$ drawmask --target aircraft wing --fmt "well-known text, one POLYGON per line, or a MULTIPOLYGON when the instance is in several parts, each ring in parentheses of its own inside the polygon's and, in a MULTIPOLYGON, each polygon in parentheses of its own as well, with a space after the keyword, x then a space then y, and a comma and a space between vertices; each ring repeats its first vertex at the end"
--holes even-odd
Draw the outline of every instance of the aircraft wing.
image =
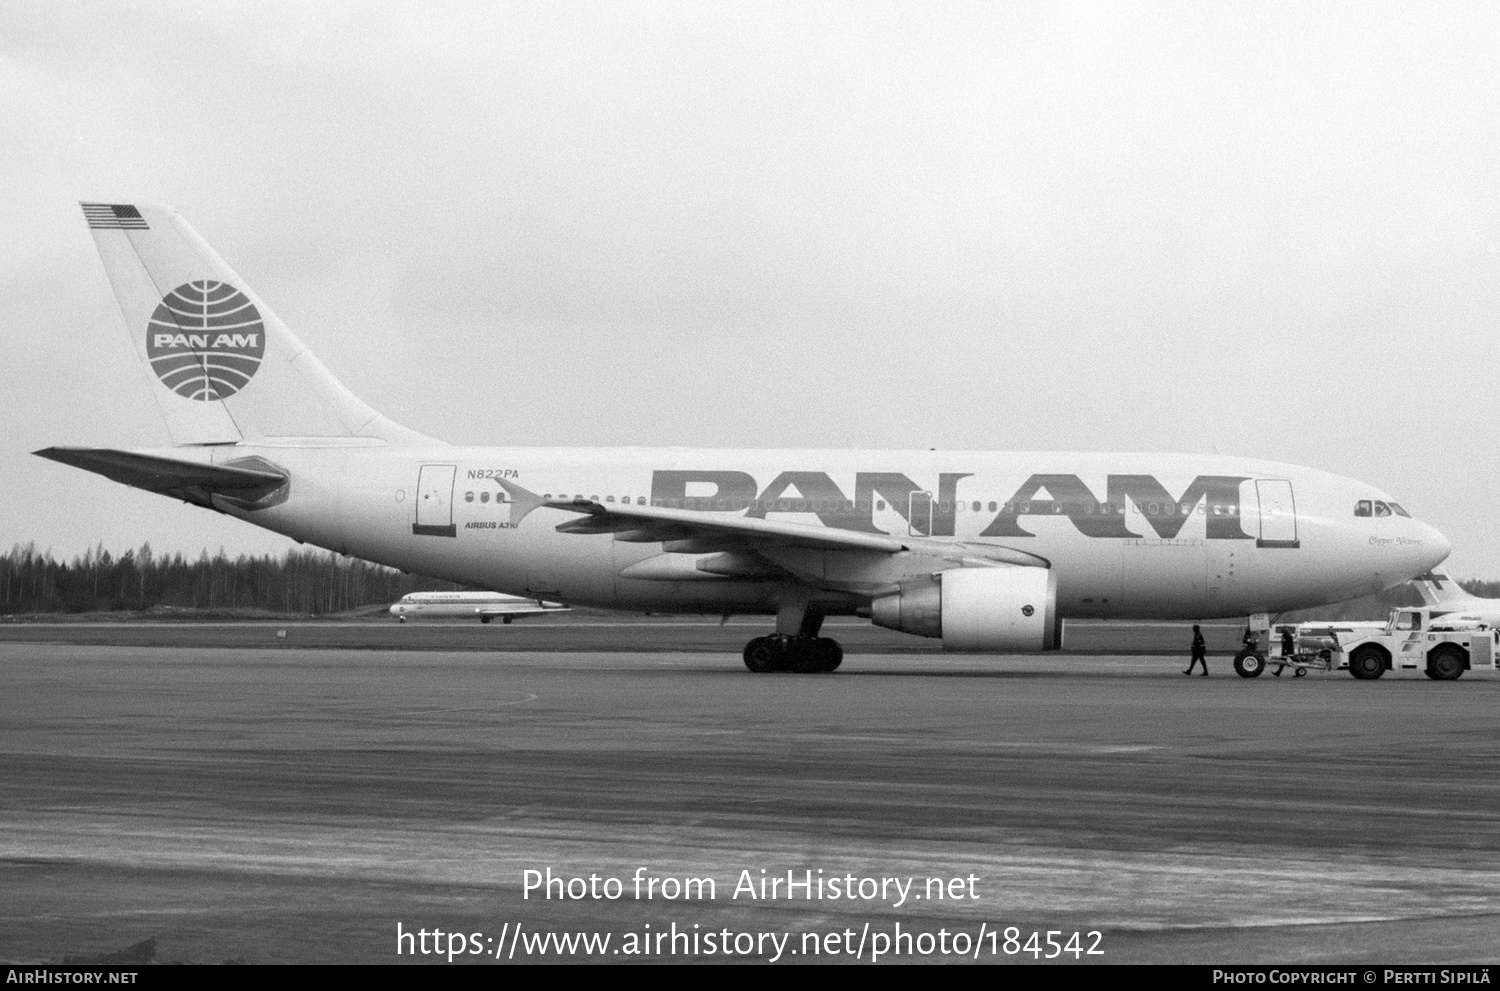
POLYGON ((566 503, 546 503, 549 507, 586 514, 582 518, 561 524, 557 529, 566 533, 614 533, 636 542, 666 542, 689 540, 705 544, 716 543, 770 542, 822 550, 855 550, 894 553, 909 549, 906 545, 888 536, 747 517, 708 514, 699 511, 639 506, 619 507, 574 501, 566 503))
POLYGON ((33 452, 38 456, 100 474, 114 481, 148 491, 172 496, 201 505, 209 505, 209 496, 216 494, 244 500, 256 500, 278 489, 286 483, 286 476, 271 470, 271 466, 256 459, 256 466, 214 465, 122 450, 52 447, 33 452))
MULTIPOLYGON (((903 540, 887 535, 758 518, 654 506, 603 504, 588 499, 546 500, 513 483, 496 479, 515 502, 511 520, 518 522, 537 508, 556 509, 580 514, 581 518, 559 524, 558 532, 581 534, 615 534, 618 540, 647 543, 661 542, 666 552, 707 553, 751 547, 773 547, 892 555, 909 551, 954 551, 954 545, 922 538, 903 540)), ((1046 567, 1049 563, 1035 555, 1005 547, 961 545, 962 549, 991 563, 1046 567)))
POLYGON ((516 523, 537 508, 551 508, 582 514, 582 518, 565 522, 556 528, 561 532, 579 534, 616 534, 618 539, 634 542, 691 542, 708 550, 763 541, 821 550, 857 550, 892 554, 908 549, 908 545, 884 535, 662 507, 603 504, 588 499, 546 500, 511 482, 496 479, 515 502, 512 518, 516 523))

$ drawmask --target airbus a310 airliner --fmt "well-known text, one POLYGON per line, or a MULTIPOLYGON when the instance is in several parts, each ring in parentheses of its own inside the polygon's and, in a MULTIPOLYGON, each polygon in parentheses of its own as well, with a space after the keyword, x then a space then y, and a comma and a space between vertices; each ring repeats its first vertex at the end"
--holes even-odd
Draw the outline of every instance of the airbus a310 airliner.
POLYGON ((148 205, 84 203, 83 210, 174 446, 150 451, 49 447, 39 455, 248 521, 306 543, 402 569, 529 598, 624 610, 775 615, 775 632, 749 641, 743 657, 751 671, 830 671, 839 665, 843 649, 819 633, 825 616, 853 615, 966 652, 1030 652, 1059 647, 1064 617, 1199 619, 1279 612, 1374 593, 1429 570, 1449 555, 1449 541, 1371 485, 1322 471, 1237 458, 1168 454, 843 450, 576 449, 448 446, 388 420, 347 391, 224 261, 173 211, 148 205), (1359 512, 1374 499, 1392 509, 1382 517, 1359 512))

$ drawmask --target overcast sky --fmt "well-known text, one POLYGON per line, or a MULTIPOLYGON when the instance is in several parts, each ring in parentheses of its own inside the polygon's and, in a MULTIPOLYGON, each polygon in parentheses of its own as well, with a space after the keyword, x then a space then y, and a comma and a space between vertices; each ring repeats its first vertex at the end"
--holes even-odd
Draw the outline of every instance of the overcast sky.
POLYGON ((1500 4, 640 3, 424 4, 73 4, 9 0, 0 7, 0 403, 0 546, 29 540, 68 557, 101 540, 111 549, 265 551, 290 546, 284 538, 29 455, 45 445, 168 445, 76 201, 154 201, 175 206, 352 390, 391 417, 456 444, 843 447, 1220 451, 1324 468, 1380 486, 1452 538, 1454 576, 1500 578, 1495 421, 1500 269, 1500 4))

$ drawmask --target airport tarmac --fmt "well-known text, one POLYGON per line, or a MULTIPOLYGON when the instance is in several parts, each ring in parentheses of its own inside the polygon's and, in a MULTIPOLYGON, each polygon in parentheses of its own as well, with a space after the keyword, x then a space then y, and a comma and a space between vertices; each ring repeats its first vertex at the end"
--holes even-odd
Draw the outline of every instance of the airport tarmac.
MULTIPOLYGON (((819 960, 869 958, 881 934, 964 934, 982 962, 1032 962, 981 932, 1058 932, 1104 952, 1083 962, 1493 962, 1500 958, 1499 677, 1486 673, 1443 684, 1408 674, 1361 683, 1342 673, 1242 680, 1211 655, 1212 677, 1182 677, 1183 653, 1125 653, 1183 640, 1181 625, 1100 630, 1122 652, 994 658, 852 651, 834 675, 749 675, 736 652, 751 629, 661 622, 555 628, 566 651, 534 647, 547 629, 448 624, 265 624, 0 627, 0 959, 21 962, 90 957, 155 936, 159 961, 433 962, 419 952, 398 955, 397 928, 477 934, 466 962, 489 961, 517 931, 612 933, 609 961, 706 959, 704 933, 789 933, 780 959, 807 962, 808 933, 821 938, 819 960), (777 876, 916 880, 902 905, 891 887, 871 899, 734 897, 737 881, 777 876), (550 869, 559 876, 621 878, 622 898, 523 898, 524 871, 550 869), (633 898, 637 868, 656 880, 714 879, 714 898, 633 898), (628 938, 675 927, 686 949, 619 955, 628 938), (926 879, 960 880, 938 899, 926 879), (377 629, 397 646, 370 650, 377 629)), ((957 960, 915 942, 903 961, 957 960)), ((763 941, 746 959, 771 959, 776 944, 763 941)))
MULTIPOLYGON (((738 654, 746 641, 773 629, 771 618, 737 617, 724 622, 696 617, 657 617, 578 610, 528 618, 509 624, 459 620, 398 622, 388 617, 273 620, 238 622, 111 620, 106 614, 78 622, 0 621, 0 642, 67 643, 79 645, 243 648, 257 646, 395 650, 542 652, 654 651, 664 653, 696 652, 738 654)), ((1189 623, 1070 621, 1066 624, 1065 654, 1153 654, 1186 652, 1191 636, 1189 623)), ((855 618, 833 618, 824 623, 824 634, 839 639, 848 654, 943 654, 940 641, 894 632, 855 618)), ((1220 622, 1203 625, 1210 652, 1232 653, 1240 647, 1240 624, 1220 622)))

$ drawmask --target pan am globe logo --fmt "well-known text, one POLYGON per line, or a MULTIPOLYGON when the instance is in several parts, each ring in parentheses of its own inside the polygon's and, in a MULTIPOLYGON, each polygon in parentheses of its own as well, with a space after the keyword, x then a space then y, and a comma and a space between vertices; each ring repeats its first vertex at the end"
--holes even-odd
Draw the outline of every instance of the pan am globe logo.
POLYGON ((255 374, 263 358, 265 333, 261 315, 245 294, 230 284, 212 280, 199 280, 183 284, 164 297, 150 319, 147 334, 147 355, 152 367, 161 382, 180 396, 201 402, 226 399, 241 390, 255 374))

